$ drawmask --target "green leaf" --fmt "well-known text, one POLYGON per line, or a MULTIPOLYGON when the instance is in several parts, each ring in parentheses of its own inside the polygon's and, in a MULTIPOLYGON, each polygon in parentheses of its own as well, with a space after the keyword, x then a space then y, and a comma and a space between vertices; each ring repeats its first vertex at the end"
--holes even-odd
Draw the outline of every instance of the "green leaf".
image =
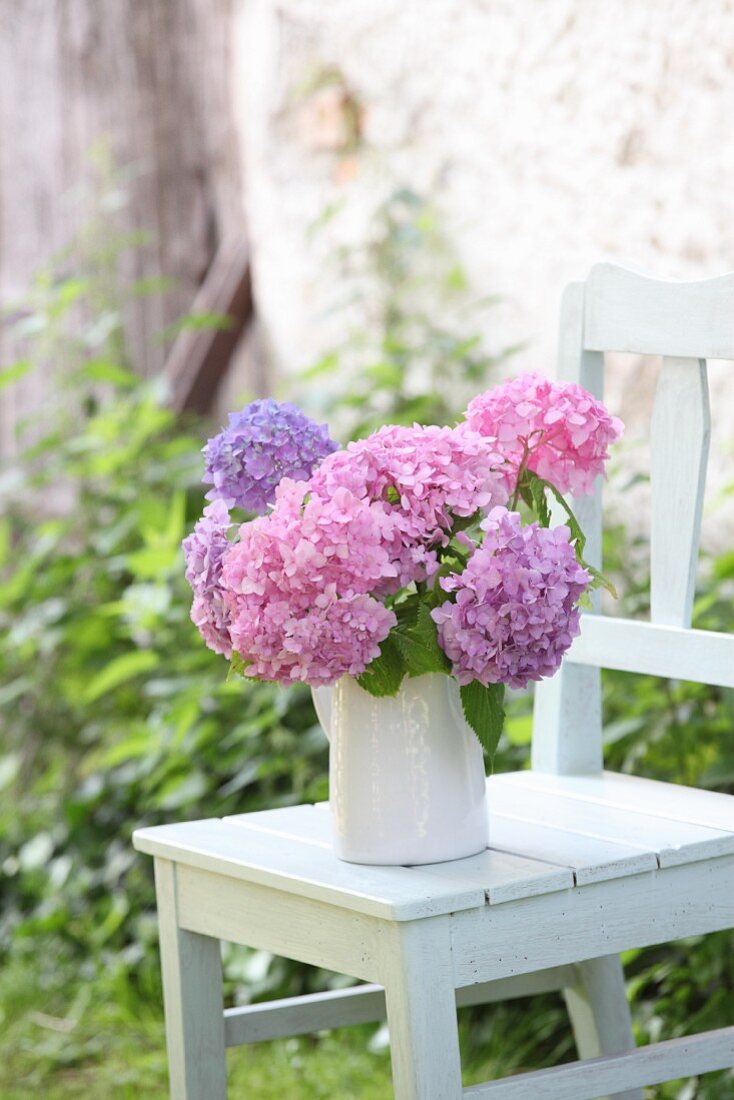
POLYGON ((603 587, 617 600, 618 594, 614 585, 604 574, 586 561, 582 555, 585 548, 586 538, 570 506, 558 489, 549 482, 538 479, 545 488, 551 491, 554 497, 565 511, 572 540, 574 540, 576 556, 579 563, 591 574, 592 580, 590 587, 593 589, 603 587))
POLYGON ((446 672, 450 670, 450 662, 438 642, 437 627, 431 616, 430 608, 424 603, 419 603, 415 624, 405 629, 397 628, 395 632, 395 641, 403 657, 408 674, 412 677, 434 672, 446 672))
POLYGON ((454 535, 459 532, 467 530, 474 526, 479 524, 483 518, 483 514, 481 510, 477 510, 471 515, 463 517, 452 517, 452 532, 454 535))
POLYGON ((591 589, 602 587, 609 592, 613 598, 618 599, 618 593, 615 586, 610 579, 606 577, 603 573, 582 559, 581 563, 586 570, 591 574, 592 578, 590 586, 591 589))
POLYGON ((551 523, 551 515, 546 496, 547 483, 545 482, 530 470, 525 470, 524 475, 532 503, 531 506, 537 516, 539 522, 542 527, 550 527, 551 523))
POLYGON ((98 359, 87 362, 82 369, 81 373, 83 377, 94 382, 110 383, 121 388, 134 388, 139 381, 135 374, 115 363, 102 359, 98 359))
POLYGON ((242 657, 239 653, 233 652, 230 662, 230 666, 227 675, 227 682, 236 675, 243 676, 247 675, 246 670, 252 662, 242 657))
POLYGON ((30 360, 20 360, 1 370, 0 371, 0 390, 24 377, 32 367, 30 360))
POLYGON ((323 356, 314 366, 300 373, 299 377, 303 380, 310 380, 335 371, 339 365, 339 357, 334 353, 328 353, 323 356))
POLYGON ((485 752, 493 759, 502 732, 505 714, 503 704, 505 684, 491 684, 486 687, 476 680, 460 688, 461 701, 466 721, 476 734, 485 752))
POLYGON ((583 563, 583 553, 585 546, 586 538, 570 506, 562 494, 552 483, 538 479, 544 487, 548 489, 565 512, 567 518, 567 522, 572 538, 575 542, 575 547, 578 560, 583 563))
POLYGON ((231 315, 219 312, 211 311, 207 312, 192 312, 179 319, 174 325, 169 326, 168 333, 186 331, 204 331, 215 330, 226 331, 233 328, 235 321, 231 315))
POLYGON ((152 669, 158 665, 160 659, 158 654, 151 650, 137 650, 122 655, 112 661, 95 676, 87 686, 82 695, 82 703, 87 704, 96 700, 105 694, 139 675, 152 669))
POLYGON ((398 629, 406 630, 412 628, 417 622, 419 608, 421 603, 420 597, 417 593, 413 593, 405 599, 393 606, 393 610, 398 620, 398 629))
POLYGON ((397 692, 404 677, 406 669, 401 652, 395 641, 392 632, 380 645, 380 655, 372 661, 357 679, 358 684, 367 692, 377 697, 394 696, 397 692))

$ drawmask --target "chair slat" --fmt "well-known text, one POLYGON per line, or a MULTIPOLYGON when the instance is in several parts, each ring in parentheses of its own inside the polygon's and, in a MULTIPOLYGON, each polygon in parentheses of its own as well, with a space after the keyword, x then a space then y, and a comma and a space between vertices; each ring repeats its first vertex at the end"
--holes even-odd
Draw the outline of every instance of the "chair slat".
MULTIPOLYGON (((623 861, 631 852, 654 853, 657 865, 668 866, 734 854, 734 800, 712 806, 706 797, 691 808, 687 789, 674 786, 672 796, 665 785, 643 780, 632 786, 615 782, 615 776, 591 777, 579 784, 578 777, 548 777, 529 772, 493 776, 488 782, 488 800, 492 808, 490 844, 499 844, 500 834, 497 825, 500 815, 507 815, 507 834, 511 837, 508 850, 544 858, 543 851, 549 851, 554 832, 564 830, 556 841, 566 843, 570 851, 575 849, 565 840, 568 834, 579 836, 575 850, 593 860, 596 843, 600 857, 604 855, 603 844, 611 844, 607 862, 623 861), (681 813, 708 813, 719 823, 716 829, 674 816, 676 800, 681 803, 681 813), (513 836, 508 822, 520 819, 535 826, 537 836, 516 826, 513 836), (659 814, 648 808, 648 802, 666 812, 659 814), (580 844, 583 840, 589 841, 585 850, 580 844), (528 840, 527 846, 517 846, 523 840, 528 840), (540 836, 541 829, 550 835, 540 836), (728 821, 728 828, 720 827, 728 821)), ((604 875, 604 866, 598 870, 596 881, 615 874, 604 875)))
POLYGON ((593 1100, 640 1086, 651 1086, 681 1077, 691 1077, 716 1070, 730 1068, 734 1062, 734 1026, 693 1036, 663 1041, 637 1050, 569 1064, 476 1085, 463 1090, 464 1100, 555 1100, 593 1100))
POLYGON ((593 266, 586 284, 587 290, 583 344, 585 348, 601 352, 610 351, 710 359, 734 359, 734 272, 707 281, 679 282, 658 280, 613 264, 605 263, 593 266))
MULTIPOLYGON (((498 810, 490 812, 490 845, 493 850, 501 850, 517 856, 532 852, 534 858, 547 861, 552 864, 569 866, 573 870, 576 886, 656 870, 658 866, 657 855, 648 843, 644 845, 639 837, 637 845, 625 843, 623 837, 616 839, 591 834, 577 827, 566 828, 563 819, 557 820, 551 813, 544 819, 526 819, 524 808, 518 807, 517 788, 509 790, 514 797, 515 807, 521 816, 510 814, 506 816, 498 810)), ((497 803, 496 792, 490 789, 490 801, 497 803)), ((734 851, 734 837, 732 837, 731 851, 734 851)), ((505 810, 509 800, 505 799, 503 803, 505 810)))
POLYGON ((367 914, 395 920, 410 920, 496 902, 512 901, 574 886, 570 869, 500 852, 484 851, 477 857, 432 865, 407 868, 350 864, 337 859, 331 850, 318 843, 307 842, 289 833, 286 838, 278 833, 248 826, 246 814, 240 819, 198 821, 138 830, 133 838, 136 849, 205 870, 349 908, 367 914))
MULTIPOLYGON (((213 819, 142 829, 133 834, 133 843, 138 850, 186 865, 320 901, 336 904, 369 915, 396 920, 413 919, 485 904, 485 893, 479 886, 456 879, 448 884, 416 869, 406 875, 404 868, 357 866, 337 860, 332 852, 317 845, 293 842, 284 843, 283 838, 261 831, 213 819)), ((523 867, 519 874, 531 878, 533 867, 523 867)))
POLYGON ((567 864, 560 866, 530 859, 490 848, 473 857, 449 862, 422 866, 420 870, 436 878, 444 879, 448 888, 450 882, 462 883, 465 888, 475 885, 482 888, 490 905, 497 905, 567 889, 574 886, 573 872, 567 864))
POLYGON ((531 790, 551 792, 586 803, 612 807, 631 813, 643 811, 646 816, 666 819, 675 823, 689 823, 734 835, 734 796, 607 771, 598 776, 556 776, 528 771, 509 773, 497 778, 500 782, 531 790))
POLYGON ((699 538, 710 436, 710 417, 706 365, 704 361, 684 358, 664 358, 657 388, 652 417, 651 444, 652 518, 651 527, 651 620, 659 624, 683 627, 690 626, 694 595, 699 538))
MULTIPOLYGON (((598 772, 602 769, 601 683, 598 669, 575 667, 565 662, 554 678, 540 682, 535 689, 534 718, 535 733, 532 746, 533 768, 563 774, 598 772)), ((586 287, 584 283, 572 283, 565 289, 562 300, 558 352, 558 376, 562 379, 580 384, 599 398, 603 397, 604 360, 602 354, 584 349, 583 342, 586 287)), ((574 500, 573 506, 587 539, 585 552, 588 561, 597 568, 601 568, 602 526, 601 485, 599 480, 595 494, 591 497, 574 500)), ((596 610, 599 606, 599 594, 594 592, 593 601, 596 610)))
POLYGON ((565 659, 565 664, 617 670, 677 679, 723 687, 734 687, 734 634, 690 629, 595 615, 582 615, 581 633, 574 641, 565 659))

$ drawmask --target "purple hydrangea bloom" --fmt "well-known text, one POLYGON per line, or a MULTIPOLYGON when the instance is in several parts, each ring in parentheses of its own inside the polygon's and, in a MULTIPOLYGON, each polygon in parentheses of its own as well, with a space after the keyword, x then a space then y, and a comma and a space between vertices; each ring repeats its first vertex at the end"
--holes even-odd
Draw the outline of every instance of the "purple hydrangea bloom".
POLYGON ((215 652, 220 653, 229 659, 232 652, 228 612, 221 583, 223 557, 230 544, 227 538, 227 531, 231 525, 228 510, 223 502, 217 501, 204 509, 203 516, 197 523, 192 533, 183 542, 186 564, 186 578, 193 589, 194 597, 191 612, 191 619, 198 628, 207 646, 215 652))
POLYGON ((476 680, 484 684, 505 683, 517 689, 554 673, 579 630, 578 600, 589 584, 590 574, 577 563, 568 527, 542 528, 536 524, 522 526, 520 515, 497 506, 481 525, 486 533, 483 545, 473 553, 463 574, 446 577, 440 582, 446 591, 455 592, 455 602, 447 601, 431 613, 438 626, 440 644, 453 664, 453 672, 461 685, 476 680))
POLYGON ((209 441, 203 450, 206 460, 206 470, 203 480, 213 485, 206 499, 222 501, 227 507, 239 507, 256 514, 263 514, 274 499, 277 486, 284 477, 305 481, 327 455, 338 449, 339 445, 329 437, 327 425, 318 425, 292 403, 280 403, 269 398, 254 401, 239 412, 230 414, 229 425, 209 441))

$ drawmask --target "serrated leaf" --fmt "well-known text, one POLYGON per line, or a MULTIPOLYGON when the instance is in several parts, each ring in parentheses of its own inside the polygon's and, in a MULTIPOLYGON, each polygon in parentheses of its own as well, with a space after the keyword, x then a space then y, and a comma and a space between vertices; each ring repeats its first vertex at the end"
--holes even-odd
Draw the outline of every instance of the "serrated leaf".
POLYGON ((502 732, 505 714, 503 704, 505 684, 491 684, 486 687, 476 680, 460 688, 462 706, 467 723, 473 729, 486 753, 493 759, 502 732))
POLYGON ((409 629, 403 630, 399 628, 395 631, 395 640, 403 657, 408 675, 414 677, 433 672, 447 672, 450 668, 450 662, 438 642, 437 627, 431 616, 430 608, 424 603, 419 603, 416 621, 409 629))
POLYGON ((406 671, 404 660, 391 632, 381 645, 379 656, 374 659, 357 679, 359 686, 372 695, 378 697, 393 696, 397 693, 406 671))
POLYGON ((416 592, 399 603, 397 603, 392 607, 398 621, 398 629, 408 629, 414 626, 417 620, 418 612, 420 605, 420 598, 416 592))

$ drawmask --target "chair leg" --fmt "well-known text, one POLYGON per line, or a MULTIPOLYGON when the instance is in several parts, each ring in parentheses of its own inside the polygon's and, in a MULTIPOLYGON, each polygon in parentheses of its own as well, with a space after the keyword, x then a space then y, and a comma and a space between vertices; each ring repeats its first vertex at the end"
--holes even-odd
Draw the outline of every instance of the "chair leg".
MULTIPOLYGON (((575 986, 564 989, 564 996, 570 1017, 579 1056, 584 1060, 634 1049, 635 1044, 621 963, 617 954, 584 961, 575 965, 580 979, 575 986)), ((643 1100, 643 1089, 633 1089, 615 1095, 615 1100, 643 1100)))
POLYGON ((395 1100, 460 1100, 462 1093, 461 1070, 457 1017, 448 923, 445 917, 388 925, 385 930, 381 980, 385 990, 395 1100))
POLYGON ((183 930, 178 926, 175 883, 176 867, 169 860, 155 859, 155 870, 169 1073, 171 1100, 226 1100, 227 1090, 221 959, 218 940, 183 930))

